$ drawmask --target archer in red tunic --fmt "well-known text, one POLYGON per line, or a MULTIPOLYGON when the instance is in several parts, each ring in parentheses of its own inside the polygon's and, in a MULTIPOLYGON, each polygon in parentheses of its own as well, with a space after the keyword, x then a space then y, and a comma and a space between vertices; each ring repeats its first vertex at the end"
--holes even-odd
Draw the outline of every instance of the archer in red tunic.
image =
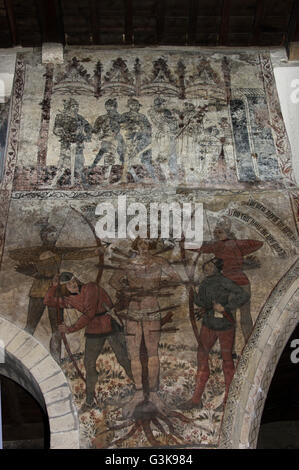
POLYGON ((57 289, 58 283, 54 282, 48 291, 44 299, 45 305, 52 307, 69 308, 73 308, 83 313, 73 326, 67 327, 63 325, 58 326, 60 331, 66 333, 72 333, 85 328, 85 335, 86 339, 85 348, 84 363, 86 371, 86 406, 92 406, 94 401, 94 391, 98 376, 96 368, 96 361, 104 346, 106 339, 108 340, 114 352, 119 363, 125 370, 128 376, 132 378, 131 366, 128 356, 125 338, 122 329, 116 321, 110 316, 108 312, 112 307, 112 302, 105 290, 93 282, 83 284, 70 273, 65 272, 60 275, 60 283, 65 283, 66 291, 66 295, 57 297, 57 289))

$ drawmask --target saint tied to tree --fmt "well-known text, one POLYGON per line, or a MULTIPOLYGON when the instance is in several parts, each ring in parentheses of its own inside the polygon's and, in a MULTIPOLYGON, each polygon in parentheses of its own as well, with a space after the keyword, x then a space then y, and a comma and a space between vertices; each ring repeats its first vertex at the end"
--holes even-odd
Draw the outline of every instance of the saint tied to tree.
POLYGON ((180 278, 165 258, 152 254, 149 248, 153 248, 153 241, 137 238, 132 245, 135 256, 120 263, 120 270, 115 272, 110 279, 110 285, 117 291, 122 291, 127 298, 127 307, 125 318, 128 351, 131 361, 131 365, 136 391, 133 397, 123 410, 123 414, 127 417, 132 416, 137 405, 146 399, 154 404, 158 410, 165 411, 165 405, 158 396, 160 362, 158 352, 158 347, 161 334, 161 315, 159 301, 159 291, 162 275, 175 282, 179 282, 180 278), (143 335, 147 354, 148 377, 149 395, 147 395, 143 385, 140 349, 143 335))

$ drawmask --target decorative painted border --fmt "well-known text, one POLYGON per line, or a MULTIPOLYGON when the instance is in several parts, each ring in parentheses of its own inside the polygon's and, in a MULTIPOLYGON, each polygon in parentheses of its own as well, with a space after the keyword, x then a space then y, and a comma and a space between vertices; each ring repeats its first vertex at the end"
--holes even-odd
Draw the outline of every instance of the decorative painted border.
POLYGON ((280 169, 288 184, 292 187, 296 186, 296 183, 292 166, 292 153, 281 110, 277 89, 275 85, 275 81, 273 68, 270 55, 269 53, 265 54, 260 54, 260 59, 261 69, 263 77, 264 87, 267 99, 271 127, 274 132, 273 135, 277 153, 280 169))
POLYGON ((49 63, 46 67, 46 71, 44 75, 46 79, 45 82, 44 95, 43 99, 41 103, 42 111, 40 127, 39 140, 37 159, 37 165, 38 167, 46 165, 47 150, 48 142, 49 131, 50 117, 51 101, 53 90, 53 84, 54 64, 49 63))
POLYGON ((289 194, 291 207, 296 228, 297 234, 298 236, 299 234, 299 194, 298 190, 290 193, 289 194))
POLYGON ((8 142, 6 156, 5 169, 3 181, 1 186, 1 190, 11 190, 13 182, 15 166, 16 166, 19 141, 19 133, 20 129, 22 105, 23 100, 26 66, 23 60, 17 59, 16 64, 15 74, 12 97, 11 112, 9 127, 8 142))
POLYGON ((8 142, 7 146, 5 166, 3 180, 0 189, 0 205, 1 209, 0 218, 0 267, 2 260, 5 239, 5 235, 9 209, 15 169, 16 165, 19 141, 19 136, 21 117, 22 104, 23 98, 26 66, 22 60, 17 59, 15 72, 14 83, 11 107, 11 113, 9 125, 8 142))
POLYGON ((45 200, 46 199, 63 199, 67 200, 95 198, 99 197, 108 199, 114 197, 125 195, 129 197, 135 196, 136 197, 140 196, 157 197, 161 198, 161 196, 165 195, 165 197, 172 195, 176 196, 176 191, 168 187, 168 191, 162 188, 151 188, 151 191, 141 187, 135 190, 119 189, 90 191, 61 191, 57 190, 43 191, 16 191, 12 192, 12 199, 16 200, 29 199, 45 200))

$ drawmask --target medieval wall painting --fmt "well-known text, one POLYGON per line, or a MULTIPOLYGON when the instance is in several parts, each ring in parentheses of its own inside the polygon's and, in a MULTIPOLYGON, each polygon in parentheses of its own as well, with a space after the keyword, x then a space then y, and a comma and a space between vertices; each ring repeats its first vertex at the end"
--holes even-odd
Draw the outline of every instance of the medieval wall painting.
POLYGON ((100 202, 117 201, 117 195, 126 194, 129 202, 142 202, 147 206, 154 201, 161 202, 161 191, 144 190, 136 192, 101 192, 93 196, 84 191, 70 193, 56 192, 16 192, 12 195, 0 281, 1 314, 32 334, 48 348, 67 376, 79 410, 82 448, 110 448, 186 445, 190 446, 217 447, 226 396, 239 358, 261 309, 272 290, 295 260, 297 235, 290 199, 285 192, 255 192, 236 195, 225 193, 217 196, 212 192, 163 192, 163 200, 170 202, 201 202, 204 206, 204 241, 200 253, 184 249, 184 243, 171 236, 167 239, 99 240, 94 231, 97 220, 95 209, 100 202))
POLYGON ((18 54, 5 174, 2 184, 0 299, 2 315, 34 336, 45 345, 67 376, 78 408, 81 429, 80 444, 82 448, 182 446, 217 447, 227 395, 239 359, 257 319, 271 292, 295 262, 298 232, 298 192, 293 179, 289 146, 280 111, 269 53, 208 54, 201 51, 131 50, 122 52, 66 49, 64 65, 42 65, 38 54, 18 54), (187 249, 181 237, 157 235, 153 240, 143 236, 135 238, 99 238, 95 230, 97 205, 109 202, 115 204, 118 196, 126 196, 128 204, 138 202, 148 208, 152 202, 204 204, 204 242, 199 252, 187 249))
POLYGON ((25 84, 22 93, 22 111, 17 170, 14 184, 15 190, 32 189, 97 189, 103 187, 135 187, 141 184, 158 185, 166 184, 211 188, 216 184, 224 189, 234 185, 241 189, 254 182, 259 187, 294 185, 290 165, 290 152, 287 137, 281 117, 270 60, 267 54, 248 53, 226 55, 220 54, 161 52, 126 51, 120 58, 115 51, 106 51, 72 50, 66 52, 65 64, 41 66, 30 54, 18 61, 18 67, 25 66, 25 84))

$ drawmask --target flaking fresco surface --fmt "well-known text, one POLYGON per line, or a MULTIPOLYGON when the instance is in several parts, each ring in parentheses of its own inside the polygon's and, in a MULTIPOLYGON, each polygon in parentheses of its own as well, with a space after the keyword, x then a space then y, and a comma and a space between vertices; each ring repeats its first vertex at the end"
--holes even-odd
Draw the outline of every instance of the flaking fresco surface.
POLYGON ((72 50, 65 53, 65 64, 44 66, 34 63, 37 57, 26 59, 17 168, 14 183, 15 190, 44 188, 63 189, 97 189, 103 186, 127 185, 131 187, 142 184, 157 185, 165 184, 228 188, 232 185, 242 188, 248 183, 256 183, 259 187, 292 185, 289 144, 281 116, 269 54, 245 53, 227 55, 219 53, 209 54, 193 52, 185 53, 158 51, 122 51, 106 51, 96 52, 72 50))

